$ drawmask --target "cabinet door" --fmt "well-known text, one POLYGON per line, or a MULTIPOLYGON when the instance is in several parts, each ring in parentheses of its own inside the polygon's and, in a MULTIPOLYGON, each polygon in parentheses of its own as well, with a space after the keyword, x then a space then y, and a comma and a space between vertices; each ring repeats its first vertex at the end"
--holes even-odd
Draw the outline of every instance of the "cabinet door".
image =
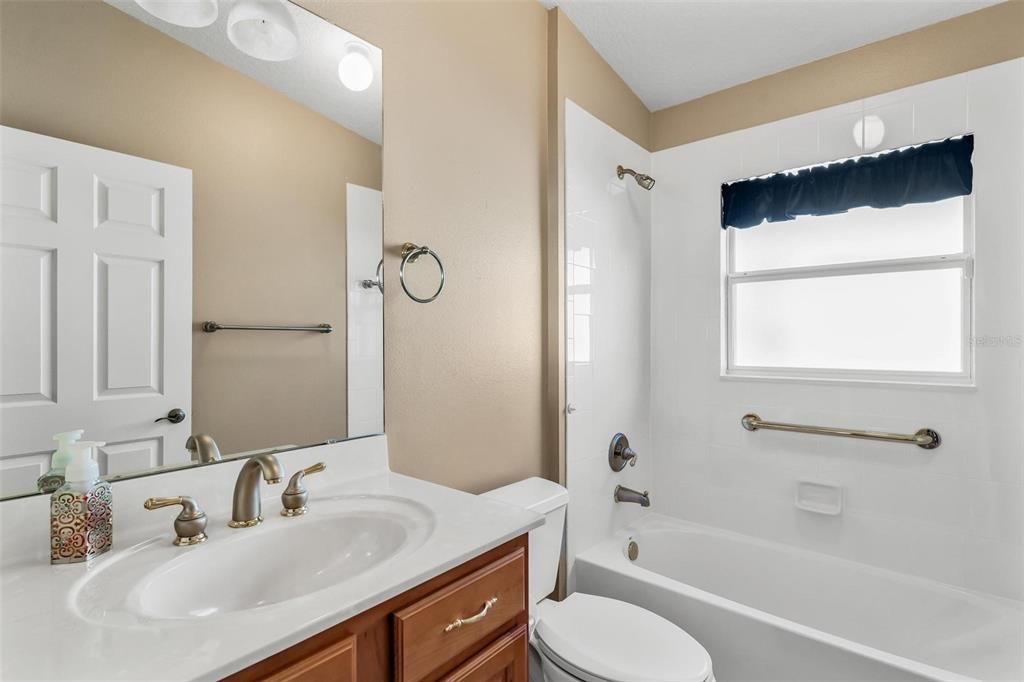
POLYGON ((357 682, 356 653, 356 641, 353 635, 315 653, 263 679, 267 682, 334 682, 357 682))
POLYGON ((527 627, 523 625, 501 637, 444 679, 445 682, 527 682, 528 670, 528 642, 527 627))

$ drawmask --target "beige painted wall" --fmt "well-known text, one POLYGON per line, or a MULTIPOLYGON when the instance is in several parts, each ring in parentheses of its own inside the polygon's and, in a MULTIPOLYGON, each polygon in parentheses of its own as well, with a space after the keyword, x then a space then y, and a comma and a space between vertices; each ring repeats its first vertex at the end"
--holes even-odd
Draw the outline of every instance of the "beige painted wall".
POLYGON ((546 11, 534 0, 499 2, 339 2, 332 0, 300 0, 300 4, 381 47, 384 55, 384 165, 386 273, 385 328, 386 427, 394 470, 475 492, 520 478, 550 472, 551 462, 543 425, 544 295, 542 279, 546 181, 546 11), (419 305, 402 295, 398 282, 396 249, 406 240, 427 244, 442 256, 449 276, 443 293, 435 303, 419 305))
POLYGON ((193 352, 193 431, 212 433, 225 453, 282 443, 306 443, 344 435, 346 426, 345 183, 381 187, 381 147, 104 4, 73 0, 69 2, 4 2, 2 9, 2 84, 0 114, 2 124, 193 169, 194 185, 194 321, 286 323, 332 322, 339 330, 329 335, 267 335, 232 333, 195 334, 193 352))
POLYGON ((656 151, 725 133, 863 98, 1015 58, 1024 56, 1024 0, 1012 0, 1000 4, 730 88, 656 112, 652 115, 651 148, 656 151))
POLYGON ((604 60, 563 12, 556 8, 550 12, 550 20, 556 24, 557 75, 560 100, 570 99, 587 111, 644 148, 650 149, 651 116, 649 110, 622 79, 604 60))

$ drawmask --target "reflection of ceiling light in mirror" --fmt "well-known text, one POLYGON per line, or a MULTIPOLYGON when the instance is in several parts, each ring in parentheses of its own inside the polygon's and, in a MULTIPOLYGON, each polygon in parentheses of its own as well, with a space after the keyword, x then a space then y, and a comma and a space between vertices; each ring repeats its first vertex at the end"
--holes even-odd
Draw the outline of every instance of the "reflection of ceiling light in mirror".
POLYGON ((870 151, 880 146, 883 140, 885 133, 885 125, 883 120, 879 116, 871 114, 863 117, 856 122, 853 129, 853 136, 858 146, 865 151, 870 151))
POLYGON ((150 14, 166 22, 179 26, 193 28, 205 27, 210 25, 218 18, 218 5, 216 0, 134 0, 140 7, 150 14))
POLYGON ((247 55, 266 61, 286 61, 296 56, 299 42, 297 27, 288 9, 281 0, 240 0, 232 8, 228 16, 227 27, 227 35, 234 46, 247 55))
POLYGON ((365 90, 372 84, 374 77, 373 67, 370 60, 369 51, 365 45, 357 42, 351 42, 346 45, 346 53, 339 63, 338 72, 341 82, 349 89, 357 92, 365 90))

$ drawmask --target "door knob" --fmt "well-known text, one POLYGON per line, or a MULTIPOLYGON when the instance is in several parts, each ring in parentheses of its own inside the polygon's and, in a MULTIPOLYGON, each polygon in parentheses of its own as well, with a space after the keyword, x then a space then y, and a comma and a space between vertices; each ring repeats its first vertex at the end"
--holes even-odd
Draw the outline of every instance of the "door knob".
POLYGON ((186 415, 185 411, 180 408, 174 408, 168 412, 166 416, 154 420, 154 424, 166 420, 173 424, 181 423, 185 419, 186 415))

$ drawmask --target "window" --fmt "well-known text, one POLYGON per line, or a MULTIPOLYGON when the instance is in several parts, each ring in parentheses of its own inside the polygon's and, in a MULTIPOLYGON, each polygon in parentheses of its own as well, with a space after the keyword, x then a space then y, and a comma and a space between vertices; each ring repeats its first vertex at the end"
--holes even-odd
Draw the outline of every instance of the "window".
POLYGON ((802 216, 790 221, 763 224, 753 229, 726 229, 725 320, 725 375, 968 384, 972 375, 971 323, 972 233, 970 196, 959 196, 931 203, 909 204, 895 209, 857 208, 837 215, 802 216))

